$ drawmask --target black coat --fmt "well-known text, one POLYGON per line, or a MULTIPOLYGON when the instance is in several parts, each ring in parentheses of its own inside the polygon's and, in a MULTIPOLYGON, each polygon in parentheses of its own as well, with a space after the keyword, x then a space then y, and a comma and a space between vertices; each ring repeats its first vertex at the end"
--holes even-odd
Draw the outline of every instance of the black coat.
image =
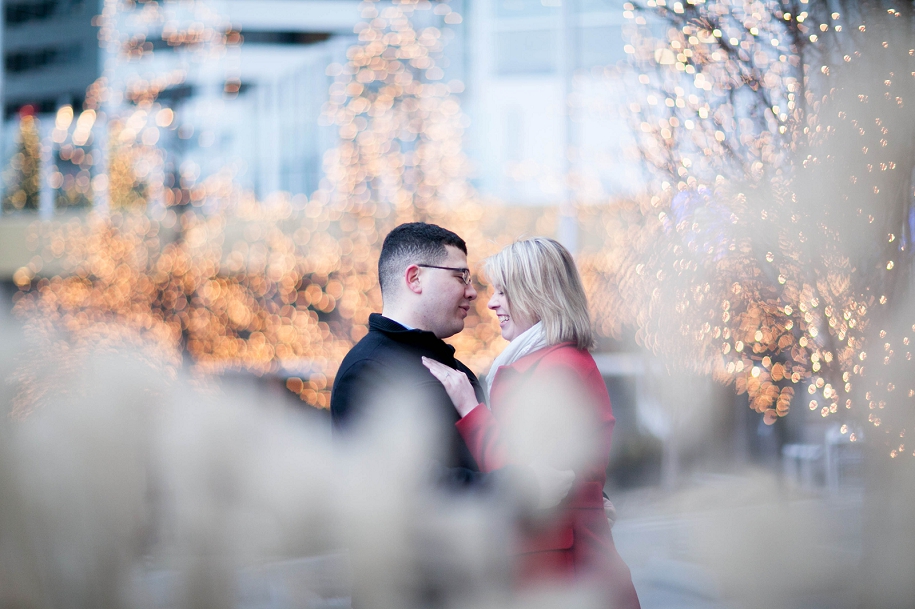
POLYGON ((342 361, 332 388, 331 411, 335 435, 345 435, 365 416, 368 409, 384 408, 393 399, 415 399, 430 410, 438 435, 446 440, 437 474, 440 481, 447 486, 481 485, 485 478, 454 425, 460 418, 443 386, 422 364, 421 357, 426 356, 467 374, 480 402, 484 402, 484 393, 474 373, 454 357, 454 348, 427 331, 406 329, 401 325, 379 314, 371 314, 369 321, 369 332, 350 351, 342 361))

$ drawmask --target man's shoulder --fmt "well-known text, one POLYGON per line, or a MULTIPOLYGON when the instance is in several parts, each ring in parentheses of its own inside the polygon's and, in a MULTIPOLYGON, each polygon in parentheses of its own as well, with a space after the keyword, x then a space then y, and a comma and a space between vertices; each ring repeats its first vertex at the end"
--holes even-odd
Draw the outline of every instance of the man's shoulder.
POLYGON ((418 367, 422 367, 419 357, 423 350, 415 345, 408 345, 390 336, 384 332, 372 330, 357 343, 347 354, 341 362, 339 373, 345 373, 347 369, 354 367, 371 367, 375 365, 386 368, 394 369, 418 367))
POLYGON ((364 408, 377 388, 387 385, 387 380, 396 376, 390 366, 390 357, 386 357, 384 345, 386 337, 376 332, 369 332, 343 358, 334 380, 331 398, 331 411, 335 426, 341 429, 364 408))
POLYGON ((338 373, 338 377, 356 375, 374 370, 386 370, 393 375, 391 380, 417 377, 424 382, 430 379, 429 375, 421 361, 421 356, 426 356, 449 365, 454 364, 455 368, 466 373, 472 380, 476 379, 474 373, 463 363, 455 359, 442 357, 441 350, 434 349, 419 342, 404 342, 396 339, 381 331, 369 331, 347 354, 342 361, 338 373))
POLYGON ((354 345, 342 360, 338 374, 343 374, 346 370, 355 366, 364 366, 371 363, 383 364, 385 360, 385 352, 389 351, 393 342, 390 338, 386 337, 382 332, 370 332, 354 345))

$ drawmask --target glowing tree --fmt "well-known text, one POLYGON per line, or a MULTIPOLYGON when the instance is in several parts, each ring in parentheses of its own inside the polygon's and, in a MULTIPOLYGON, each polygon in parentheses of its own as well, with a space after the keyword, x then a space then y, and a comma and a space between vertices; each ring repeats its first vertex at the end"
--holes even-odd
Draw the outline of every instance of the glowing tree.
POLYGON ((40 174, 40 145, 37 119, 31 114, 26 113, 20 116, 19 127, 19 144, 4 175, 5 187, 5 194, 2 207, 2 211, 37 210, 39 206, 40 174))
MULTIPOLYGON (((230 370, 291 375, 287 386, 306 401, 320 407, 328 406, 329 382, 347 349, 365 333, 369 312, 381 310, 375 267, 382 236, 399 222, 414 220, 439 222, 470 238, 471 253, 482 257, 506 239, 485 240, 484 230, 496 233, 498 218, 483 221, 482 207, 467 183, 467 162, 460 149, 465 120, 450 85, 440 83, 443 74, 434 61, 443 51, 442 33, 437 27, 414 28, 414 19, 434 19, 429 3, 404 3, 380 9, 366 2, 358 30, 360 41, 347 52, 348 63, 328 68, 335 77, 322 120, 338 127, 341 144, 326 155, 326 178, 311 199, 278 194, 265 204, 239 188, 227 170, 202 177, 192 170, 168 177, 165 166, 182 167, 179 155, 166 145, 181 122, 180 114, 158 101, 160 91, 182 83, 187 69, 126 78, 115 71, 89 88, 86 108, 75 121, 63 115, 54 134, 63 154, 94 174, 91 189, 108 203, 98 211, 63 224, 35 224, 30 240, 41 260, 17 271, 17 311, 30 319, 29 326, 46 339, 39 352, 83 353, 86 348, 126 341, 150 344, 148 351, 165 369, 174 371, 187 352, 197 372, 218 373, 230 370), (89 132, 104 109, 106 143, 89 151, 89 132)), ((199 3, 128 4, 107 1, 100 22, 100 39, 120 66, 129 68, 153 55, 152 35, 205 62, 241 39, 199 3)), ((492 359, 490 345, 499 333, 480 298, 478 316, 471 316, 455 345, 480 369, 492 359)), ((17 409, 24 414, 41 398, 26 369, 17 409)), ((458 15, 446 9, 446 21, 459 22, 458 15)))
MULTIPOLYGON (((187 173, 163 190, 165 163, 180 164, 179 158, 163 145, 178 126, 172 109, 156 101, 161 90, 181 83, 187 71, 143 72, 145 78, 117 78, 116 70, 89 88, 85 109, 75 121, 62 110, 53 137, 65 159, 81 168, 75 182, 91 187, 107 204, 83 217, 33 225, 29 239, 38 256, 13 277, 21 290, 16 299, 16 311, 25 317, 36 343, 35 359, 54 353, 78 359, 86 350, 127 343, 144 344, 143 352, 166 372, 175 372, 187 351, 197 370, 204 373, 238 369, 260 374, 286 368, 309 376, 299 388, 303 398, 318 406, 326 405, 326 376, 349 344, 347 328, 332 334, 329 325, 340 283, 335 280, 320 236, 315 239, 316 254, 305 247, 313 230, 287 197, 264 207, 236 187, 224 172, 203 178, 187 173), (104 106, 104 125, 95 124, 104 106)), ((218 21, 207 21, 207 3, 132 4, 106 1, 100 21, 100 39, 114 58, 112 64, 126 70, 153 53, 145 38, 152 30, 177 51, 205 61, 238 38, 218 21)), ((23 365, 16 411, 22 416, 40 401, 42 388, 30 378, 32 368, 23 365)))
POLYGON ((74 124, 73 120, 75 116, 73 106, 66 105, 59 108, 55 120, 55 126, 51 133, 51 140, 57 149, 54 158, 55 164, 48 179, 48 186, 57 190, 55 205, 56 209, 70 209, 90 206, 91 202, 91 176, 90 171, 95 161, 91 149, 92 136, 91 129, 95 122, 96 114, 94 110, 81 113, 74 124))
MULTIPOLYGON (((326 187, 316 194, 310 205, 320 204, 333 235, 346 250, 339 269, 347 282, 345 315, 353 315, 357 339, 365 330, 369 312, 380 310, 376 263, 383 236, 399 222, 428 221, 445 225, 466 237, 474 260, 491 252, 495 244, 483 235, 494 237, 499 244, 497 223, 485 224, 481 202, 468 184, 469 167, 461 145, 466 121, 455 93, 464 89, 460 82, 441 83, 445 73, 438 64, 444 49, 443 31, 434 26, 418 28, 416 24, 433 19, 429 2, 403 2, 385 6, 366 1, 362 11, 363 22, 355 27, 360 42, 347 51, 347 63, 327 68, 335 80, 322 115, 322 123, 336 126, 342 143, 325 156, 326 187)), ((492 360, 491 341, 498 334, 481 298, 477 303, 477 313, 466 320, 467 329, 453 340, 461 355, 481 369, 492 360)), ((459 23, 461 18, 443 3, 434 9, 449 23, 459 23)))
POLYGON ((620 248, 600 260, 606 293, 620 296, 605 303, 621 323, 634 324, 641 342, 749 393, 751 405, 770 423, 787 414, 795 392, 806 391, 805 404, 827 418, 849 410, 868 419, 892 456, 913 450, 903 440, 915 405, 909 342, 915 335, 914 319, 906 319, 910 266, 913 152, 914 52, 911 48, 912 5, 803 1, 673 2, 651 0, 637 6, 627 3, 634 90, 644 91, 630 106, 642 156, 655 180, 653 193, 644 201, 615 209, 606 222, 621 234, 620 248))

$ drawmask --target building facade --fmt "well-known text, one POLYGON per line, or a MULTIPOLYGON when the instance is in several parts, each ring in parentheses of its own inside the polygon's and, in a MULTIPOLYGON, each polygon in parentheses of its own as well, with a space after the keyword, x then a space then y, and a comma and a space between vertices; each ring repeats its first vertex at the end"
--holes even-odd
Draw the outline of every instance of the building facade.
MULTIPOLYGON (((117 45, 99 44, 96 15, 105 9, 102 0, 11 0, 4 8, 6 159, 15 146, 17 113, 28 104, 39 114, 50 114, 67 104, 79 112, 89 85, 102 75, 112 84, 181 68, 188 72, 181 83, 161 91, 159 101, 174 108, 182 127, 179 146, 182 157, 200 166, 200 174, 234 162, 238 181, 262 198, 276 191, 311 194, 321 181, 323 152, 335 144, 335 132, 318 127, 317 117, 328 94, 327 64, 344 59, 346 48, 356 40, 352 27, 360 20, 360 3, 352 0, 217 0, 197 2, 241 34, 242 46, 223 57, 190 67, 182 46, 163 42, 161 27, 143 25, 142 36, 152 47, 151 57, 119 61, 117 45)), ((428 22, 449 32, 444 61, 445 81, 463 81, 462 105, 471 120, 465 148, 475 165, 473 181, 482 194, 510 204, 551 205, 566 199, 593 200, 631 192, 638 186, 638 171, 624 163, 628 126, 618 110, 624 100, 613 74, 618 62, 624 61, 621 4, 613 0, 451 0, 448 11, 461 15, 460 21, 446 19, 448 13, 428 11, 428 22)), ((128 37, 138 21, 126 15, 117 26, 122 39, 128 37)), ((139 13, 147 9, 140 2, 134 10, 139 13)))
POLYGON ((36 112, 45 113, 55 112, 62 105, 81 106, 85 98, 87 88, 100 74, 100 51, 93 20, 99 9, 98 0, 7 0, 3 5, 3 91, 5 119, 17 114, 23 106, 33 106, 36 112))

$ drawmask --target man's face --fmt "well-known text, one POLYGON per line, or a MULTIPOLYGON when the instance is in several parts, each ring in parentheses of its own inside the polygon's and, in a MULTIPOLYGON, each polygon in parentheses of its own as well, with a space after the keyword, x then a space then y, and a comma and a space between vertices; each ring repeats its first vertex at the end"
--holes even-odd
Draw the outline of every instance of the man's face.
MULTIPOLYGON (((476 299, 477 294, 472 284, 467 285, 463 283, 460 272, 434 268, 421 267, 422 295, 417 305, 421 308, 418 316, 425 321, 423 329, 433 332, 438 338, 446 338, 460 332, 464 326, 464 320, 469 312, 472 301, 476 299)), ((438 262, 435 266, 458 268, 467 268, 467 256, 460 250, 451 246, 445 246, 448 254, 444 260, 438 262)))

